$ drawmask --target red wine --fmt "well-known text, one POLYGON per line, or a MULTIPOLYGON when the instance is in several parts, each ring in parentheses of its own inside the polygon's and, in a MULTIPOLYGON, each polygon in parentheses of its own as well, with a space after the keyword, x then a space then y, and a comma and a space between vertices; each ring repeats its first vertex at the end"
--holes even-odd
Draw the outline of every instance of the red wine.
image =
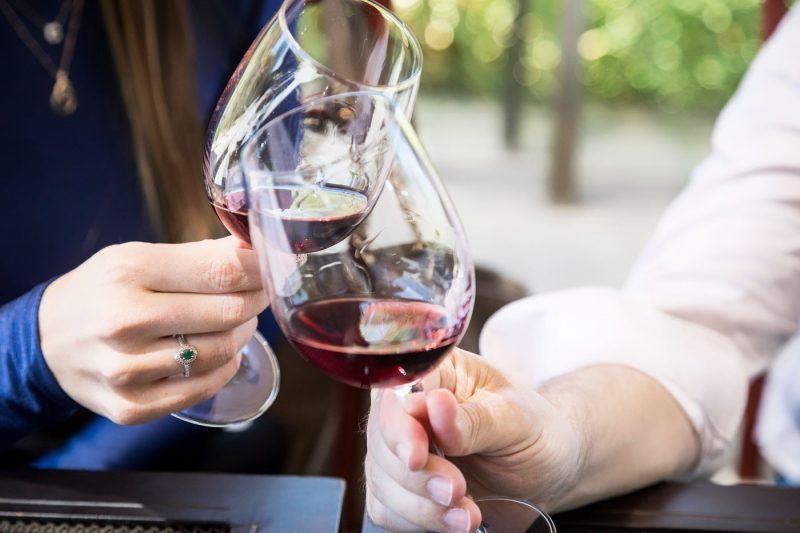
POLYGON ((212 205, 219 219, 232 235, 249 244, 251 243, 248 223, 247 210, 245 203, 245 195, 243 190, 225 195, 224 204, 216 203, 212 201, 212 205))
POLYGON ((248 217, 246 211, 231 211, 224 207, 213 203, 214 209, 219 219, 232 235, 249 244, 251 243, 248 222, 248 217))
MULTIPOLYGON (((344 186, 331 184, 319 187, 286 186, 275 188, 280 214, 274 215, 277 210, 267 209, 262 211, 268 216, 274 216, 280 219, 291 252, 298 254, 315 252, 333 246, 347 237, 366 215, 368 200, 366 195, 354 189, 344 186)), ((231 233, 246 243, 251 244, 248 220, 243 191, 225 196, 225 205, 212 204, 220 220, 231 233)))
POLYGON ((304 358, 334 378, 347 384, 364 388, 395 386, 416 380, 433 367, 456 342, 465 322, 454 319, 442 306, 420 301, 361 298, 341 298, 309 302, 296 308, 288 318, 287 337, 304 358))
POLYGON ((275 189, 279 209, 261 209, 262 215, 279 218, 290 251, 297 254, 311 253, 328 248, 344 240, 367 215, 368 198, 364 193, 345 186, 328 184, 323 186, 282 186, 275 189))

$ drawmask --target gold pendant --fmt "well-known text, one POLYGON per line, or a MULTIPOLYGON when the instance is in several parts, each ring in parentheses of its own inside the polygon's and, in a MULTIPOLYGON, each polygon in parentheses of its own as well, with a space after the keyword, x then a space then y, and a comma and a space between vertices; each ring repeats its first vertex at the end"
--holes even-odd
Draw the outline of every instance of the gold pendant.
POLYGON ((73 86, 67 75, 63 71, 59 70, 56 75, 56 79, 50 95, 50 105, 53 111, 62 116, 67 116, 72 114, 76 109, 78 104, 78 100, 73 86))
POLYGON ((46 42, 53 45, 60 44, 63 39, 63 27, 61 23, 57 21, 52 21, 44 25, 43 30, 43 35, 46 42))

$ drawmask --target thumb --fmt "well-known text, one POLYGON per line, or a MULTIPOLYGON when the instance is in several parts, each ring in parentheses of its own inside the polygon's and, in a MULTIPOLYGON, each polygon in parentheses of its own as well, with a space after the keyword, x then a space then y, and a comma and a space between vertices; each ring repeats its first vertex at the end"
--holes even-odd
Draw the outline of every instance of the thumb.
POLYGON ((502 399, 494 395, 482 395, 479 401, 459 402, 451 391, 446 389, 435 389, 427 393, 426 400, 429 421, 434 439, 446 455, 458 457, 490 451, 502 447, 503 431, 498 431, 497 418, 504 411, 503 406, 499 405, 502 399))

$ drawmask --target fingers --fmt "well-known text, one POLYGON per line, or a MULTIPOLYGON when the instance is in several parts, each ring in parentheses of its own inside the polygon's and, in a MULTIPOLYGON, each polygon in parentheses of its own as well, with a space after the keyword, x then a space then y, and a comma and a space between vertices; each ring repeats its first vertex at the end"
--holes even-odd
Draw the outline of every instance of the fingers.
POLYGON ((147 315, 142 317, 129 317, 135 322, 125 331, 121 331, 123 337, 127 333, 134 337, 139 337, 144 334, 154 337, 163 337, 181 333, 185 335, 227 330, 237 327, 261 313, 268 306, 268 298, 265 291, 257 290, 230 294, 178 294, 154 293, 145 296, 147 305, 140 306, 143 314, 148 309, 147 315))
POLYGON ((382 529, 398 533, 412 532, 416 533, 420 531, 420 526, 406 520, 375 498, 368 485, 366 496, 366 507, 369 519, 374 525, 378 526, 382 529))
MULTIPOLYGON (((146 353, 137 354, 117 353, 106 359, 106 363, 101 369, 101 373, 109 386, 116 389, 154 382, 173 376, 183 376, 183 366, 174 359, 180 346, 174 337, 161 338, 150 346, 151 350, 146 353)), ((194 375, 214 370, 226 364, 238 354, 256 331, 257 319, 253 318, 229 331, 195 335, 185 338, 185 342, 195 347, 198 352, 197 358, 191 363, 192 373, 194 375)))
POLYGON ((451 391, 444 389, 436 389, 426 393, 425 404, 430 425, 439 445, 447 455, 456 456, 462 456, 485 451, 482 447, 485 435, 492 430, 487 425, 492 417, 483 405, 475 403, 465 403, 459 404, 451 391))
POLYGON ((421 423, 406 412, 393 391, 386 391, 371 411, 368 433, 368 454, 365 466, 368 488, 368 509, 373 521, 385 528, 401 531, 416 531, 427 528, 443 531, 467 531, 479 524, 479 512, 476 505, 466 497, 466 482, 460 471, 446 459, 429 453, 427 436, 421 423))
MULTIPOLYGON (((380 467, 377 462, 368 457, 365 467, 367 474, 367 508, 372 521, 381 527, 394 531, 410 531, 431 530, 453 532, 467 532, 472 530, 480 523, 480 513, 476 505, 471 499, 463 497, 454 505, 441 505, 431 500, 428 496, 415 493, 399 483, 380 467)), ((447 465, 456 468, 444 459, 436 456, 431 456, 432 462, 439 463, 433 467, 437 469, 447 465)), ((448 483, 447 479, 434 473, 424 474, 434 483, 448 483)))
MULTIPOLYGON (((429 450, 429 443, 428 436, 422 424, 417 420, 405 412, 396 393, 392 390, 385 390, 382 395, 377 412, 378 434, 382 438, 377 442, 368 441, 370 446, 380 444, 385 447, 403 463, 405 467, 413 471, 423 468, 428 460, 429 450)), ((371 411, 370 420, 374 416, 371 411)))
POLYGON ((380 407, 379 421, 380 431, 368 431, 368 448, 372 459, 378 464, 382 470, 399 484, 415 494, 430 498, 445 506, 462 499, 466 492, 466 482, 457 468, 445 459, 429 453, 427 446, 427 438, 421 437, 420 432, 424 435, 424 430, 419 422, 403 412, 400 407, 389 404, 380 407), (408 439, 403 438, 404 432, 408 434, 408 439))
POLYGON ((255 253, 232 238, 176 245, 129 243, 106 247, 77 268, 54 281, 43 295, 39 310, 39 328, 42 352, 52 372, 66 393, 89 409, 124 423, 142 422, 206 399, 224 385, 237 370, 241 349, 255 329, 255 318, 267 305, 267 297, 261 286, 255 253), (179 333, 186 335, 189 343, 197 347, 200 356, 193 363, 191 380, 181 377, 182 367, 173 359, 179 345, 172 336, 179 333))
POLYGON ((122 391, 115 391, 108 404, 104 404, 98 412, 117 423, 125 425, 143 423, 172 412, 176 412, 209 399, 231 380, 238 370, 242 356, 238 353, 221 367, 203 373, 193 374, 190 378, 174 377, 152 383, 139 385, 122 391))
POLYGON ((436 375, 442 388, 427 387, 422 406, 415 408, 417 412, 410 411, 407 403, 407 411, 419 418, 418 412, 424 413, 437 442, 447 455, 459 457, 475 454, 492 454, 527 433, 531 433, 531 421, 525 415, 531 411, 504 376, 479 356, 459 349, 454 349, 448 358, 439 365, 436 375))
MULTIPOLYGON (((491 451, 497 446, 498 435, 501 439, 504 433, 496 424, 496 418, 509 418, 508 400, 497 394, 482 390, 479 397, 472 397, 465 401, 458 401, 454 393, 446 389, 434 389, 423 393, 416 393, 406 396, 402 403, 405 412, 417 420, 423 420, 429 425, 436 444, 448 456, 458 457, 491 451)), ((402 438, 406 436, 396 431, 389 425, 385 430, 389 439, 402 438)))
POLYGON ((230 238, 178 244, 155 244, 134 242, 110 247, 102 251, 106 275, 116 282, 131 282, 156 292, 218 294, 257 290, 261 288, 261 284, 256 254, 252 250, 238 246, 230 238))

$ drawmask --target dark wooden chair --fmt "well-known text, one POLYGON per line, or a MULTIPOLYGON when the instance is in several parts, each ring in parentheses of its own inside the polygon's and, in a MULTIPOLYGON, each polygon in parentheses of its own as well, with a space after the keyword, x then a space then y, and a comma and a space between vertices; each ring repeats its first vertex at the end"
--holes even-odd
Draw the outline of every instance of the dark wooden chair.
MULTIPOLYGON (((743 434, 738 473, 742 479, 757 479, 759 475, 759 468, 761 460, 757 445, 754 438, 755 425, 765 379, 763 375, 754 379, 750 386, 743 427, 743 434)), ((765 42, 773 33, 787 11, 786 1, 782 0, 764 0, 762 8, 762 38, 765 42)))

